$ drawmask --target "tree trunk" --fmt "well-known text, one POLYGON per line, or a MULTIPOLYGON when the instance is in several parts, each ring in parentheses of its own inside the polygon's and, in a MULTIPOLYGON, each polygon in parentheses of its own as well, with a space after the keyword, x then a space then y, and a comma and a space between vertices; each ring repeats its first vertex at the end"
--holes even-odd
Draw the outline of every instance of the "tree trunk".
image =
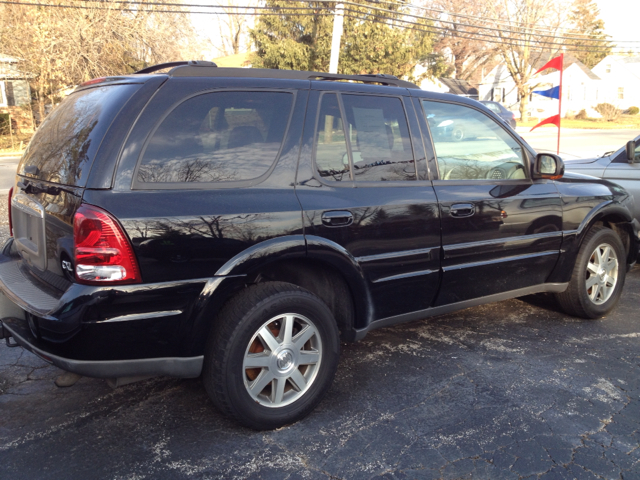
POLYGON ((44 86, 41 81, 39 86, 38 93, 38 104, 39 120, 39 124, 41 124, 44 120, 45 116, 44 95, 44 86))
POLYGON ((528 119, 528 113, 529 93, 524 88, 518 87, 518 91, 520 99, 520 104, 519 109, 521 117, 521 122, 526 122, 528 119))

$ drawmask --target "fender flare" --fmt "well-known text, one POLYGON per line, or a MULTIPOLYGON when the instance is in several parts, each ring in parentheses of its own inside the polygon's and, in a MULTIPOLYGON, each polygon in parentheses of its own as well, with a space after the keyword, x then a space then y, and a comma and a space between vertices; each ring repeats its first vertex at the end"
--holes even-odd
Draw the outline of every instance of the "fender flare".
POLYGON ((330 265, 340 272, 346 281, 351 290, 355 310, 354 329, 361 329, 369 325, 374 319, 374 308, 368 281, 359 263, 352 254, 342 246, 332 241, 322 237, 311 235, 307 235, 307 258, 317 260, 330 265))
POLYGON ((370 324, 373 318, 373 304, 365 276, 357 260, 343 247, 328 239, 311 235, 289 235, 268 240, 258 243, 238 254, 224 264, 206 283, 193 309, 194 320, 187 344, 187 354, 202 354, 211 324, 211 316, 217 312, 229 298, 246 286, 247 276, 258 267, 286 259, 302 258, 315 260, 329 265, 340 273, 351 290, 351 294, 355 310, 354 329, 360 329, 370 324))
MULTIPOLYGON (((561 248, 561 254, 557 264, 547 281, 553 283, 561 283, 570 281, 577 256, 586 234, 593 225, 605 216, 612 215, 616 215, 624 219, 631 229, 631 223, 633 218, 629 211, 618 203, 612 200, 607 200, 593 207, 581 222, 577 229, 563 232, 563 240, 561 248)), ((637 244, 632 232, 630 230, 631 249, 637 248, 637 244)), ((631 250, 629 255, 631 258, 631 250)))
POLYGON ((304 257, 325 263, 336 269, 344 278, 350 288, 356 312, 354 323, 357 329, 367 325, 374 319, 373 304, 365 275, 360 265, 351 253, 342 246, 328 239, 313 235, 289 235, 268 240, 259 243, 243 251, 231 259, 216 272, 215 277, 224 277, 246 275, 256 267, 265 265, 271 262, 291 258, 297 258, 304 257))

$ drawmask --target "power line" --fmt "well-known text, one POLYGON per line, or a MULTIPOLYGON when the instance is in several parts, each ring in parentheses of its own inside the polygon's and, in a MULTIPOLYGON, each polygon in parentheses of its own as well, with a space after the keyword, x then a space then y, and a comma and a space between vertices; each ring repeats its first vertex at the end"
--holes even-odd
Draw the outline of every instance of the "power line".
MULTIPOLYGON (((377 7, 370 4, 387 4, 405 8, 410 8, 444 13, 453 17, 471 18, 507 26, 512 29, 512 24, 498 19, 476 16, 453 13, 443 10, 420 6, 414 4, 380 0, 364 0, 369 5, 346 1, 339 2, 357 8, 365 8, 410 17, 442 23, 486 30, 494 30, 494 27, 443 20, 439 18, 423 16, 377 7)), ((275 7, 235 5, 180 3, 181 6, 192 8, 231 9, 271 10, 275 7)), ((548 38, 587 41, 601 43, 605 41, 613 43, 640 43, 640 41, 619 41, 597 38, 592 38, 592 36, 574 33, 570 36, 542 35, 548 38)), ((110 3, 132 5, 177 6, 177 4, 168 2, 136 0, 129 1, 125 0, 117 0, 110 3)), ((517 25, 524 25, 526 30, 552 33, 551 29, 532 26, 521 22, 511 22, 517 25)), ((314 7, 276 7, 288 10, 314 10, 314 7)), ((336 4, 336 0, 312 0, 317 3, 336 4)), ((103 0, 81 0, 85 2, 94 2, 104 3, 103 0)), ((299 3, 306 0, 283 0, 292 3, 299 3)), ((211 12, 192 12, 200 14, 207 14, 211 12)), ((509 30, 517 34, 524 34, 521 32, 509 30)), ((572 31, 567 29, 563 31, 572 31)))
MULTIPOLYGON (((362 0, 371 3, 384 3, 392 5, 411 7, 418 10, 422 10, 445 14, 454 17, 473 19, 476 19, 493 23, 497 25, 505 25, 510 27, 513 25, 519 25, 532 31, 538 31, 550 33, 554 31, 548 28, 533 26, 524 22, 511 21, 507 22, 493 17, 489 18, 487 17, 451 12, 445 10, 403 2, 398 3, 390 0, 362 0)), ((576 31, 572 29, 567 29, 559 28, 559 31, 564 31, 576 37, 576 39, 588 38, 591 36, 578 33, 571 33, 576 31)), ((637 41, 620 41, 617 43, 640 43, 637 41)), ((82 0, 85 1, 97 1, 95 0, 82 0)), ((285 0, 288 1, 300 1, 298 0, 285 0)), ((436 19, 436 21, 441 21, 440 19, 436 19)))
MULTIPOLYGON (((389 21, 395 22, 397 27, 434 34, 442 31, 447 32, 453 37, 481 41, 509 46, 522 47, 522 42, 532 42, 531 49, 542 51, 549 48, 540 45, 548 45, 561 48, 566 52, 600 52, 607 53, 616 49, 622 50, 622 47, 600 47, 583 49, 562 43, 525 40, 510 38, 498 38, 494 36, 475 32, 460 32, 449 28, 432 25, 426 25, 422 23, 363 12, 353 9, 345 8, 345 16, 353 19, 367 21, 389 25, 389 21)), ((242 15, 261 16, 287 16, 291 15, 314 16, 332 16, 333 13, 318 12, 312 7, 278 7, 278 11, 273 13, 263 12, 243 13, 242 15), (313 11, 313 13, 300 13, 300 10, 313 11)), ((32 3, 20 1, 0 0, 0 4, 35 6, 58 8, 110 10, 115 10, 109 7, 55 4, 32 3)), ((187 12, 180 10, 163 10, 132 8, 118 8, 117 11, 158 13, 199 14, 220 14, 220 12, 207 11, 203 12, 187 12)), ((112 2, 121 4, 154 5, 162 2, 112 2)), ((231 8, 238 8, 260 10, 265 9, 274 10, 270 7, 236 6, 231 8)), ((202 7, 213 8, 230 8, 227 6, 214 6, 202 5, 202 7)), ((396 15, 406 16, 401 13, 391 11, 396 15)), ((173 6, 183 6, 185 5, 167 4, 173 6)), ((355 4, 364 9, 360 4, 355 4)))

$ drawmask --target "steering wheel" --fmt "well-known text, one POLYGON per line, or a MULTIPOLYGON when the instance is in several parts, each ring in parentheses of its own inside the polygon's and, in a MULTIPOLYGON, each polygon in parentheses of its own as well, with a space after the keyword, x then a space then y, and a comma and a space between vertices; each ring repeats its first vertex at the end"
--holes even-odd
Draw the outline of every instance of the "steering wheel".
MULTIPOLYGON (((486 179, 492 179, 496 180, 501 179, 514 179, 519 170, 523 171, 524 174, 524 167, 521 163, 507 162, 502 164, 491 169, 486 175, 486 179)), ((526 178, 526 175, 524 175, 520 178, 526 178)))

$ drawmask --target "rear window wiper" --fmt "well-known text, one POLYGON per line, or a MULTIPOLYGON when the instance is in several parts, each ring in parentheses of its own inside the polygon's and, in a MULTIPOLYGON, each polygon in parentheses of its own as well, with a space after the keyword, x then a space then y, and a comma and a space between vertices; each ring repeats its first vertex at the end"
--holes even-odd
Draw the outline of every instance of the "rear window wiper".
POLYGON ((40 185, 24 180, 22 181, 18 181, 17 186, 27 194, 32 194, 43 193, 51 195, 57 195, 64 189, 59 187, 47 186, 40 185))

